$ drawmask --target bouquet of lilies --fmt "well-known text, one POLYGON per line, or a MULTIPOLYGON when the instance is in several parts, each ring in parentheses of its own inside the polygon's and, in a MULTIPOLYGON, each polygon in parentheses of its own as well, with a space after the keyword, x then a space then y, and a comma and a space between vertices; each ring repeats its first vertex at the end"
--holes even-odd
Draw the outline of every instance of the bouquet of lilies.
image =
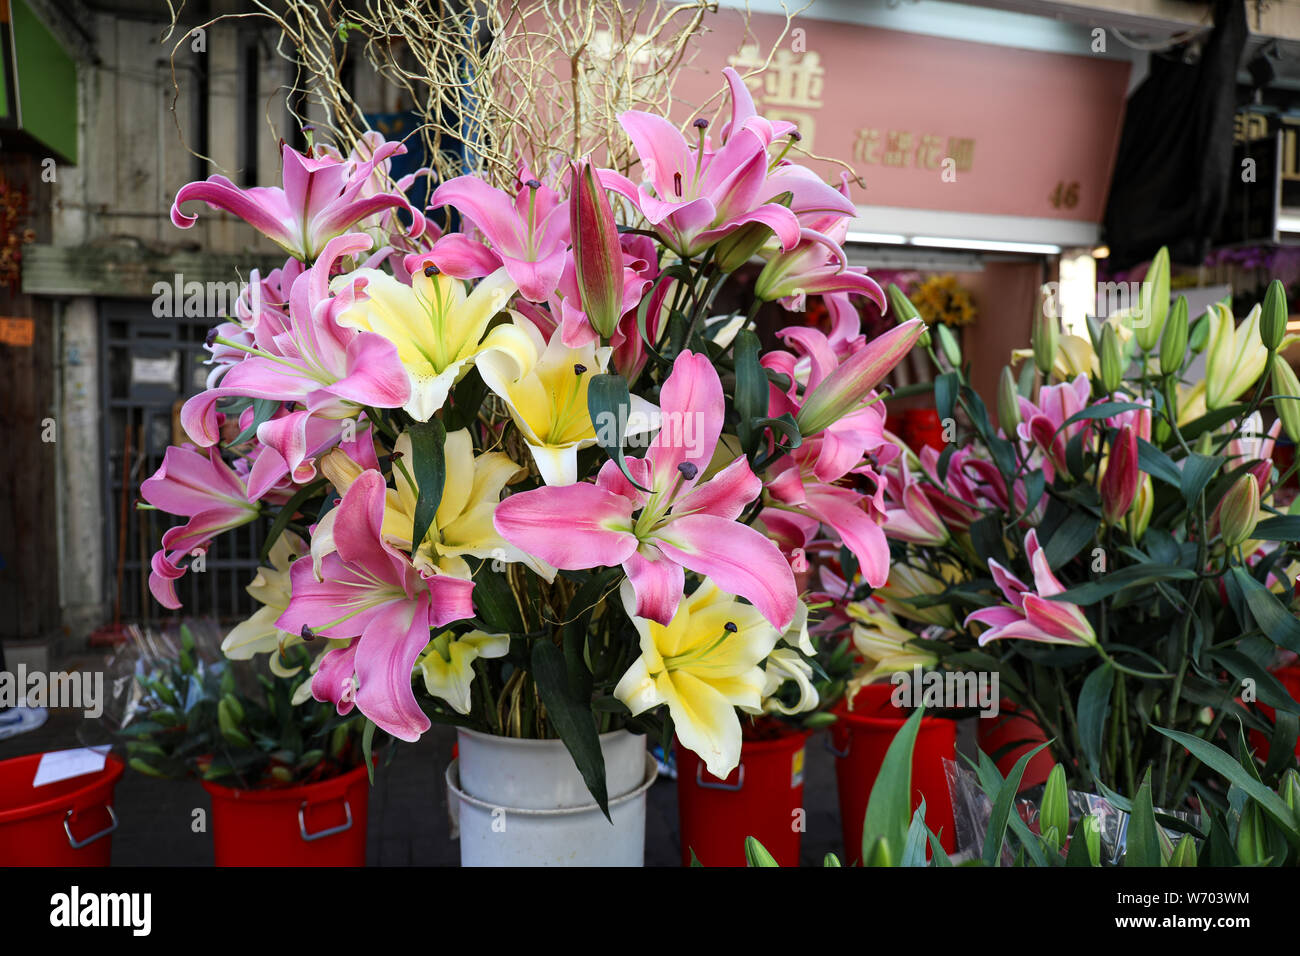
POLYGON ((729 69, 730 118, 716 134, 699 118, 686 135, 662 116, 630 110, 620 120, 641 159, 640 183, 579 157, 562 168, 534 172, 521 162, 511 190, 469 174, 438 183, 425 210, 407 200, 413 177, 395 182, 388 170, 403 146, 367 133, 348 156, 332 148, 283 149, 283 186, 241 190, 219 175, 181 188, 171 211, 175 225, 190 227, 195 202, 236 214, 288 253, 283 268, 252 278, 235 314, 211 332, 208 387, 185 403, 180 419, 191 443, 168 449, 162 468, 140 488, 147 504, 187 519, 167 532, 152 563, 151 590, 164 607, 179 607, 178 581, 221 532, 265 519, 267 562, 248 589, 264 607, 228 634, 223 650, 234 659, 269 653, 272 669, 285 670, 284 652, 304 643, 315 655, 300 693, 362 715, 394 737, 413 742, 437 719, 505 736, 562 738, 595 793, 604 788, 597 734, 620 728, 672 734, 724 778, 739 762, 742 714, 797 713, 817 706, 806 612, 794 575, 812 543, 829 540, 853 553, 869 586, 885 585, 889 567, 884 467, 899 458, 876 387, 923 333, 921 320, 906 321, 870 342, 859 332, 854 294, 887 304, 880 287, 847 264, 841 245, 854 210, 844 181, 832 187, 789 156, 797 130, 758 115, 743 80, 729 69), (782 347, 764 350, 750 320, 763 301, 800 311, 807 295, 823 295, 834 323, 825 331, 798 325, 778 332, 782 347), (711 306, 729 274, 761 261, 750 315, 715 316, 711 306), (441 232, 432 211, 456 211, 459 231, 441 232))
MULTIPOLYGON (((1153 263, 1136 310, 1101 321, 1089 320, 1088 336, 1062 334, 1055 317, 1041 316, 1019 375, 1004 369, 994 418, 967 382, 960 352, 947 329, 936 327, 930 354, 940 371, 934 387, 941 417, 952 420, 956 439, 942 451, 907 452, 885 465, 882 483, 884 526, 895 562, 887 588, 874 591, 823 570, 821 589, 836 598, 840 622, 863 660, 858 683, 917 666, 999 673, 1001 687, 1017 708, 1036 719, 1079 788, 1135 793, 1149 767, 1157 804, 1176 808, 1209 777, 1209 768, 1165 732, 1191 734, 1233 752, 1270 780, 1294 763, 1299 705, 1270 670, 1300 650, 1295 594, 1300 514, 1284 490, 1296 467, 1279 474, 1271 455, 1281 430, 1300 440, 1300 384, 1285 357, 1287 310, 1281 283, 1239 324, 1222 302, 1191 323, 1185 298, 1169 306, 1168 257, 1162 252, 1153 263), (1255 768, 1241 727, 1272 737, 1268 761, 1255 768)), ((903 311, 907 300, 891 286, 889 299, 903 311)))

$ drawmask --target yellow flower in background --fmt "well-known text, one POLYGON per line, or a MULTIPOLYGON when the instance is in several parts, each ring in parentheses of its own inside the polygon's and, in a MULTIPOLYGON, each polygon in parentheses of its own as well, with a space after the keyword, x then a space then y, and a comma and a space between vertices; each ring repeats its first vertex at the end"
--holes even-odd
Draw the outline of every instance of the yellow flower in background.
POLYGON ((1205 396, 1207 408, 1213 410, 1226 406, 1257 382, 1266 367, 1268 352, 1260 337, 1261 306, 1256 305, 1238 327, 1229 309, 1221 303, 1213 303, 1206 318, 1211 322, 1206 352, 1205 396))
POLYGON ((414 671, 423 677, 425 687, 430 695, 443 699, 462 715, 471 711, 471 686, 474 676, 473 664, 475 660, 504 657, 509 649, 509 635, 488 633, 475 630, 459 636, 446 631, 433 639, 417 660, 414 671))
POLYGON ((953 327, 967 326, 974 322, 977 312, 969 292, 959 285, 954 275, 931 276, 918 284, 914 284, 909 298, 927 325, 937 322, 953 327))
POLYGON ((431 276, 417 271, 410 286, 379 270, 361 269, 347 275, 349 282, 360 276, 366 279, 365 296, 340 315, 341 325, 379 334, 394 345, 410 379, 411 395, 404 409, 418 421, 426 421, 442 408, 452 387, 468 372, 477 355, 487 348, 513 355, 519 363, 529 361, 532 344, 516 325, 504 324, 488 330, 492 319, 505 308, 516 287, 503 268, 482 279, 467 294, 464 282, 439 272, 431 276))
POLYGON ((636 598, 630 582, 624 581, 620 596, 639 633, 641 654, 619 681, 614 693, 636 715, 661 704, 667 705, 681 743, 699 756, 713 775, 723 779, 739 764, 743 730, 735 708, 754 714, 762 714, 768 677, 760 664, 771 655, 782 635, 754 607, 721 590, 706 577, 694 594, 684 597, 668 626, 635 615, 636 598))
POLYGON ((874 591, 873 596, 882 599, 884 608, 895 616, 925 624, 936 625, 949 628, 955 627, 955 617, 950 605, 945 603, 924 607, 916 607, 908 599, 941 593, 960 578, 960 572, 955 566, 945 565, 942 579, 906 565, 896 564, 891 567, 887 585, 874 591))
POLYGON ((1176 385, 1176 396, 1177 407, 1175 416, 1177 424, 1181 427, 1205 415, 1207 411, 1206 394, 1206 380, 1203 378, 1194 385, 1188 387, 1181 384, 1176 385))
POLYGON ((850 698, 857 688, 887 674, 903 671, 911 671, 914 666, 929 667, 937 662, 937 656, 911 644, 918 635, 898 622, 894 615, 869 597, 866 601, 847 604, 846 610, 852 622, 852 637, 856 650, 873 666, 856 676, 850 686, 850 698))
POLYGON ((281 651, 303 642, 300 635, 283 631, 274 624, 287 607, 290 599, 290 566, 296 558, 307 553, 307 545, 295 534, 283 532, 274 543, 268 555, 272 567, 259 567, 253 580, 246 588, 247 593, 263 606, 229 632, 222 642, 221 651, 231 660, 247 660, 258 654, 270 654, 269 667, 277 676, 287 677, 297 674, 299 667, 288 668, 281 661, 281 651))

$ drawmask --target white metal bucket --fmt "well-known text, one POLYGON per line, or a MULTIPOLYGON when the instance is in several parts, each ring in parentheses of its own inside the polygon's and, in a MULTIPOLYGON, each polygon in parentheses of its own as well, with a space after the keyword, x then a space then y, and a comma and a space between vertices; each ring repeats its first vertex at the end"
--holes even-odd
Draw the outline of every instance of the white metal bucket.
POLYGON ((462 866, 643 866, 644 859, 646 792, 657 777, 656 761, 644 750, 644 738, 623 732, 601 736, 602 749, 606 756, 611 824, 591 798, 562 742, 500 738, 461 730, 460 759, 452 761, 445 774, 450 798, 458 812, 462 866), (628 785, 629 756, 638 762, 635 781, 628 785), (471 741, 469 755, 464 748, 467 735, 479 739, 471 741), (470 776, 476 781, 477 793, 470 793, 470 776), (487 793, 519 795, 508 800, 487 793))

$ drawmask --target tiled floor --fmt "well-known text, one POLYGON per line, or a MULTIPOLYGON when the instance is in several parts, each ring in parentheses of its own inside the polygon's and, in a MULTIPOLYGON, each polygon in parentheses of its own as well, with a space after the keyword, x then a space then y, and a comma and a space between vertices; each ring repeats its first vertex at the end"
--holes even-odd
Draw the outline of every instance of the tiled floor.
MULTIPOLYGON (((385 866, 459 864, 459 845, 450 839, 444 773, 455 737, 454 729, 436 725, 417 743, 399 745, 390 764, 379 769, 371 799, 368 829, 368 864, 385 866)), ((121 824, 113 839, 114 865, 205 866, 213 863, 210 834, 191 831, 194 809, 210 807, 207 795, 196 782, 159 780, 128 770, 117 787, 114 804, 121 824)), ((833 758, 824 748, 821 734, 813 737, 807 749, 805 795, 807 831, 802 842, 803 865, 818 865, 828 850, 842 855, 833 758)), ((46 726, 0 743, 0 760, 32 753, 100 743, 104 738, 100 726, 90 727, 77 711, 53 711, 46 726)), ((648 791, 646 863, 653 866, 679 866, 676 785, 662 778, 648 791)))

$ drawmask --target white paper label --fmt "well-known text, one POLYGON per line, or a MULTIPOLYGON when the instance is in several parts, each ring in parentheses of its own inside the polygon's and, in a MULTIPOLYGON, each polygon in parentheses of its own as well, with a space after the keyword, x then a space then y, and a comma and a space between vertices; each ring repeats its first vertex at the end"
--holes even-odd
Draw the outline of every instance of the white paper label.
POLYGON ((83 775, 102 771, 110 748, 108 744, 92 748, 82 748, 44 753, 39 763, 32 786, 38 787, 83 775))

